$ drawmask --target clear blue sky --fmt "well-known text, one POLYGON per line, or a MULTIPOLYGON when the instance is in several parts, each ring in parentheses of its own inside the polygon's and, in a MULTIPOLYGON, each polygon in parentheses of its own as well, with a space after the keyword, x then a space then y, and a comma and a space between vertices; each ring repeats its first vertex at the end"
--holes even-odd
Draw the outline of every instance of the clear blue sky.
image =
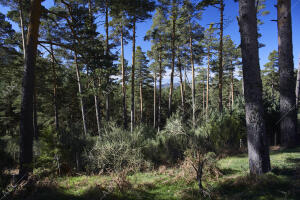
MULTIPOLYGON (((266 45, 266 46, 260 49, 260 58, 261 68, 267 61, 268 55, 272 50, 277 49, 278 41, 277 30, 277 26, 276 22, 270 21, 277 18, 277 12, 274 6, 276 2, 275 0, 267 0, 267 9, 271 13, 263 18, 264 24, 260 27, 260 31, 262 35, 259 41, 266 45)), ((230 35, 237 45, 240 43, 240 38, 238 26, 236 18, 238 15, 238 3, 236 3, 232 0, 225 0, 225 17, 228 21, 224 31, 224 35, 230 35)), ((300 26, 299 22, 300 18, 300 0, 292 0, 292 18, 294 54, 294 60, 295 68, 298 67, 300 52, 300 26)), ((143 38, 146 32, 150 29, 151 25, 151 19, 137 25, 137 31, 136 46, 141 46, 144 52, 150 49, 150 42, 144 41, 143 38)), ((199 23, 206 28, 210 23, 219 21, 219 14, 217 8, 210 7, 205 10, 203 14, 203 18, 199 23)), ((131 58, 132 46, 130 42, 125 48, 125 57, 131 64, 131 58)), ((53 0, 47 0, 42 3, 46 7, 51 7, 53 4, 53 0)), ((9 9, 0 5, 0 12, 5 14, 9 9)), ((101 22, 101 17, 96 20, 101 22)), ((14 24, 15 29, 19 28, 14 24)), ((99 28, 99 31, 103 30, 103 28, 99 28)))

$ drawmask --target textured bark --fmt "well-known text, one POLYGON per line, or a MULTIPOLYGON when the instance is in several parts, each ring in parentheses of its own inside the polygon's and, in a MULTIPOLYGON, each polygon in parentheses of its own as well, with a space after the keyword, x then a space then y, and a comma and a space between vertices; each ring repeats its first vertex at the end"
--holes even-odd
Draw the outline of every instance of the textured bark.
POLYGON ((54 57, 53 46, 54 45, 50 44, 51 60, 52 71, 53 79, 53 101, 54 113, 54 117, 55 127, 57 131, 59 128, 58 110, 57 101, 57 78, 55 65, 54 61, 54 57))
POLYGON ((296 144, 296 112, 295 99, 296 101, 295 92, 295 83, 294 72, 293 53, 292 36, 291 13, 291 0, 278 0, 277 4, 278 24, 278 51, 279 57, 280 83, 280 107, 281 119, 280 123, 281 137, 281 141, 284 146, 291 147, 296 144))
POLYGON ((220 0, 220 36, 219 53, 219 111, 222 112, 223 108, 222 92, 223 86, 223 25, 224 11, 224 7, 223 0, 220 0))
POLYGON ((80 75, 79 66, 77 60, 77 53, 78 52, 74 51, 74 58, 76 70, 77 81, 78 87, 79 96, 81 112, 82 116, 82 120, 83 126, 84 134, 87 135, 87 129, 85 115, 84 103, 83 101, 82 92, 81 79, 80 75))
POLYGON ((270 161, 268 144, 266 136, 265 122, 263 116, 262 89, 262 83, 260 73, 258 50, 258 40, 256 10, 254 0, 239 0, 239 21, 241 40, 242 58, 243 66, 244 92, 247 130, 249 163, 250 174, 259 175, 264 173, 270 171, 270 161))
POLYGON ((142 82, 140 79, 139 87, 139 91, 140 95, 139 93, 140 99, 140 121, 142 124, 143 120, 143 93, 142 86, 142 82))
POLYGON ((134 15, 133 24, 133 33, 132 50, 132 62, 131 79, 131 131, 132 133, 135 126, 135 92, 135 46, 136 24, 136 18, 134 15))
MULTIPOLYGON (((174 12, 172 15, 172 36, 171 41, 172 59, 171 69, 170 82, 169 98, 168 105, 168 117, 170 117, 172 113, 172 105, 173 87, 174 72, 175 68, 175 42, 176 24, 176 16, 174 12)), ((175 0, 173 0, 173 8, 178 5, 175 4, 175 0)))
MULTIPOLYGON (((124 56, 124 43, 123 32, 122 30, 121 33, 121 57, 122 73, 122 87, 123 99, 122 97, 123 105, 123 123, 124 129, 127 129, 128 125, 127 124, 127 116, 126 99, 126 92, 125 77, 125 73, 124 56)), ((122 29, 123 30, 123 26, 122 29)))
POLYGON ((20 178, 27 177, 28 173, 32 172, 33 144, 33 106, 34 84, 34 78, 37 48, 38 35, 40 22, 41 10, 41 0, 31 0, 31 7, 27 38, 26 49, 26 55, 25 59, 23 80, 22 87, 22 99, 21 103, 20 124, 20 165, 19 176, 20 178))

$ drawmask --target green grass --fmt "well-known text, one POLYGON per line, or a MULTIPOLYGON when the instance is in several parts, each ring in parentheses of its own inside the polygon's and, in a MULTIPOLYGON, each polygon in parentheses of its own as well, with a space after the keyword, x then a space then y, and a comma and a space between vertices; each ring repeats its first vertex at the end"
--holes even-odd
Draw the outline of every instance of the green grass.
MULTIPOLYGON (((116 178, 107 176, 88 176, 66 177, 54 178, 54 180, 43 182, 34 188, 34 190, 31 194, 29 199, 41 199, 46 200, 51 199, 72 200, 115 199, 113 200, 124 199, 152 199, 165 200, 188 199, 200 199, 197 190, 197 183, 194 181, 187 182, 184 178, 178 176, 180 169, 167 169, 160 172, 156 171, 144 173, 137 173, 127 177, 126 182, 118 181, 116 178)), ((291 150, 279 150, 271 152, 272 171, 258 178, 249 176, 247 154, 230 157, 220 160, 218 163, 223 175, 217 179, 209 179, 204 184, 206 189, 210 191, 211 199, 251 199, 255 200, 278 199, 288 199, 293 200, 300 199, 300 148, 296 148, 291 150)))

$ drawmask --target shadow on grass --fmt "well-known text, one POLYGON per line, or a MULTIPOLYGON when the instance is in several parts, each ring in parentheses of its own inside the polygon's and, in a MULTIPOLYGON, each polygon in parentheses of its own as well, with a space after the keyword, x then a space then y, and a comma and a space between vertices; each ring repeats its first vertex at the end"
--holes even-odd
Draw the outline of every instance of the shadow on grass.
POLYGON ((296 181, 292 179, 293 176, 291 171, 284 173, 288 174, 288 177, 281 176, 283 171, 275 170, 278 174, 272 172, 264 175, 260 177, 256 177, 248 175, 246 176, 241 176, 237 178, 233 179, 228 179, 219 184, 215 187, 213 192, 216 197, 221 197, 221 199, 233 199, 231 200, 240 199, 254 200, 259 199, 289 199, 294 200, 299 199, 300 193, 300 189, 299 191, 300 185, 296 181))
POLYGON ((240 171, 230 168, 223 168, 222 170, 221 168, 221 173, 226 176, 227 175, 232 175, 237 173, 240 171))

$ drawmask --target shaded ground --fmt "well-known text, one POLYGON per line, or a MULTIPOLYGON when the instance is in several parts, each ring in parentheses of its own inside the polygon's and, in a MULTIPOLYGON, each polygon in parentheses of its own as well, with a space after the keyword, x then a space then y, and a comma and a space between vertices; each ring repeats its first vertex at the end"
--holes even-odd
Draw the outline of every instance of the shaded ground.
MULTIPOLYGON (((89 200, 112 199, 116 200, 121 199, 156 199, 160 200, 191 199, 200 199, 197 190, 197 185, 195 181, 188 181, 183 177, 178 176, 180 169, 165 169, 167 170, 144 173, 140 173, 130 176, 123 180, 117 177, 99 176, 83 176, 56 178, 52 180, 45 180, 41 181, 30 190, 18 197, 18 199, 43 200, 53 199, 62 200, 89 200)), ((257 178, 248 176, 248 161, 246 155, 241 155, 220 160, 219 165, 223 175, 222 177, 208 180, 205 183, 205 188, 209 191, 211 199, 247 199, 251 200, 264 199, 288 199, 293 200, 300 199, 300 148, 296 148, 291 150, 277 150, 271 152, 272 171, 264 176, 257 178)))

